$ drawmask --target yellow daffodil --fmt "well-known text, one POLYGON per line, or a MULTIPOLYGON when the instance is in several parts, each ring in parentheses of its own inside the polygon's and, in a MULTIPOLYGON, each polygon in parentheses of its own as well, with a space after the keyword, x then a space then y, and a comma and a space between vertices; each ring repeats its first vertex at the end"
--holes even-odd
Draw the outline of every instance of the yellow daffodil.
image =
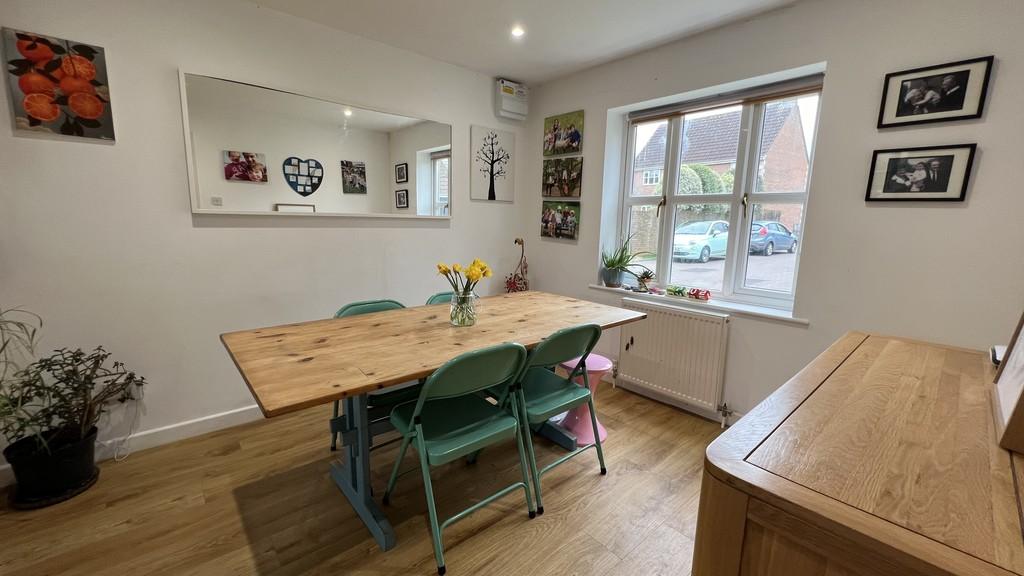
POLYGON ((483 270, 483 277, 488 278, 492 276, 492 271, 490 267, 485 267, 483 270))
POLYGON ((440 262, 437 266, 438 273, 441 275, 446 275, 450 272, 450 268, 445 264, 440 262))
POLYGON ((476 266, 471 266, 466 272, 466 277, 469 281, 474 282, 478 282, 482 278, 483 274, 482 270, 476 266))
POLYGON ((451 268, 454 272, 458 273, 462 271, 462 267, 459 263, 454 263, 451 268))

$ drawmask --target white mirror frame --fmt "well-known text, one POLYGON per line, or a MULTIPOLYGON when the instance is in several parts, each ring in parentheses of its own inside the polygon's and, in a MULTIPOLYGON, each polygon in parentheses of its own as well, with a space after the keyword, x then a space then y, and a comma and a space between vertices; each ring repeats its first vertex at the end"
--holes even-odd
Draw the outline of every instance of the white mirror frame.
POLYGON ((448 125, 452 133, 451 138, 452 158, 456 153, 454 142, 454 128, 453 123, 437 119, 409 116, 404 113, 373 108, 357 104, 337 102, 333 99, 299 93, 272 86, 258 85, 243 81, 179 69, 179 82, 185 151, 191 212, 200 215, 206 214, 224 216, 323 217, 365 219, 382 219, 428 221, 442 221, 451 220, 453 209, 450 195, 448 214, 442 216, 392 213, 365 213, 242 211, 221 210, 201 208, 198 179, 193 153, 193 145, 189 117, 186 79, 186 75, 201 76, 275 91, 361 109, 430 121, 448 125))

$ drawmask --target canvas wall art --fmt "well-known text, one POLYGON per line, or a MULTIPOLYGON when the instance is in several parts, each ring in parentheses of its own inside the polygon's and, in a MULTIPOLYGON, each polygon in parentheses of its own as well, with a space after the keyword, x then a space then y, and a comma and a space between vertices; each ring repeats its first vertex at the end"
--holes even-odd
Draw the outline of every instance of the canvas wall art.
POLYGON ((286 182, 295 192, 304 197, 313 194, 320 186, 324 177, 322 164, 314 159, 302 159, 294 156, 286 159, 283 164, 282 169, 286 182))
POLYGON ((543 237, 578 240, 579 226, 581 216, 580 203, 576 202, 546 201, 542 202, 541 235, 543 237))
POLYGON ((543 185, 542 196, 547 197, 559 197, 580 198, 581 194, 583 160, 582 156, 574 158, 548 159, 543 161, 543 168, 542 181, 543 185))
POLYGON ((348 194, 367 194, 366 166, 364 162, 344 160, 340 162, 342 174, 342 179, 343 193, 348 194))
POLYGON ((50 36, 2 28, 3 51, 7 66, 7 80, 14 116, 14 129, 16 134, 37 133, 114 141, 114 133, 104 48, 50 36))
POLYGON ((574 112, 548 117, 544 119, 543 150, 543 156, 550 156, 579 153, 582 151, 584 126, 584 110, 579 110, 574 112))
POLYGON ((222 154, 222 158, 225 180, 232 181, 258 183, 267 183, 268 177, 265 155, 260 153, 224 150, 222 154))
POLYGON ((514 133, 506 131, 473 125, 471 129, 471 149, 473 153, 471 176, 471 199, 489 201, 510 202, 514 201, 514 154, 515 146, 514 133))

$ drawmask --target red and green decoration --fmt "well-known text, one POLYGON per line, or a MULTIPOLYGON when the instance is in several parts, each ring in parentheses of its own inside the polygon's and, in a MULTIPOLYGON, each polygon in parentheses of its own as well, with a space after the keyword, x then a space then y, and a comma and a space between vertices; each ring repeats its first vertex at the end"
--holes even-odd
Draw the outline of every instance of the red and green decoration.
POLYGON ((104 50, 100 47, 67 40, 4 28, 2 32, 8 75, 8 81, 15 117, 15 127, 18 132, 47 132, 66 136, 114 140, 114 134, 104 50))

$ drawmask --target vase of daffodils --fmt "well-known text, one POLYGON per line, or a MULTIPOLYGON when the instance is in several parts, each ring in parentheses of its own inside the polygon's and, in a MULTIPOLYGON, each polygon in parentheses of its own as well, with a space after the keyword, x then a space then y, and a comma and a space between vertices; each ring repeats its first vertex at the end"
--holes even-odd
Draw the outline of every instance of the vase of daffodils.
POLYGON ((467 268, 456 263, 449 266, 443 263, 437 265, 438 273, 446 277, 453 290, 450 311, 450 323, 454 326, 471 326, 475 324, 477 315, 476 306, 477 297, 473 291, 476 286, 482 279, 492 276, 492 271, 486 263, 476 258, 467 268))

